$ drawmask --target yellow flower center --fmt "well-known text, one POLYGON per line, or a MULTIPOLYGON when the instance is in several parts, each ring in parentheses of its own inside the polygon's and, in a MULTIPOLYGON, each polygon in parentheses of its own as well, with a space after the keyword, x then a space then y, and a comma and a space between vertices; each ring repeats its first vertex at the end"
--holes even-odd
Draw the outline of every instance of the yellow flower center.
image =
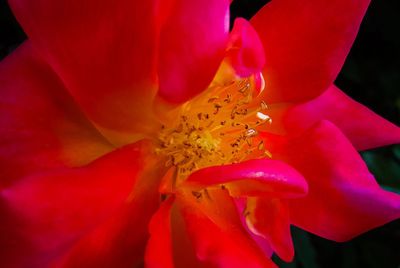
POLYGON ((223 85, 211 85, 204 93, 181 106, 178 117, 168 126, 163 125, 158 136, 158 145, 156 153, 167 157, 166 167, 176 167, 176 180, 180 181, 184 179, 194 171, 204 167, 236 163, 249 159, 271 157, 270 153, 265 149, 263 141, 259 136, 258 127, 263 124, 272 122, 271 118, 266 114, 268 107, 262 100, 257 106, 252 103, 255 86, 254 77, 239 79, 223 85))

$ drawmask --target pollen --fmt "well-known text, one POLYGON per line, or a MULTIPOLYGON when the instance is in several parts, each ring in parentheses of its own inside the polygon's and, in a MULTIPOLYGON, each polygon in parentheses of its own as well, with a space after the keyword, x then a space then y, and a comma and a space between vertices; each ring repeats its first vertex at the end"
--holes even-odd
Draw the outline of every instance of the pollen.
POLYGON ((176 169, 174 180, 178 182, 183 180, 194 171, 206 167, 236 163, 251 159, 272 157, 265 147, 264 143, 259 134, 259 126, 272 123, 271 118, 267 115, 268 107, 264 101, 254 105, 254 82, 251 77, 236 80, 224 85, 212 85, 201 95, 186 103, 180 108, 179 115, 171 124, 162 126, 158 135, 156 153, 166 157, 165 165, 176 169))

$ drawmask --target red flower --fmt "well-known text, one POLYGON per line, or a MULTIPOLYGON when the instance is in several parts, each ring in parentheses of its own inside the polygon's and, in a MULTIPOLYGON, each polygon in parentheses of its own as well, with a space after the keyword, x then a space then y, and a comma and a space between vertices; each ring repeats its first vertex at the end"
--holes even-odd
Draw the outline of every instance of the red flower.
POLYGON ((0 99, 1 217, 0 255, 4 267, 39 267, 48 266, 85 267, 128 267, 145 265, 149 267, 196 267, 202 265, 224 267, 274 267, 268 256, 273 252, 289 262, 293 256, 289 225, 293 224, 326 238, 343 241, 400 216, 400 197, 379 187, 356 151, 399 142, 400 129, 344 95, 333 83, 351 46, 369 1, 316 1, 275 0, 265 6, 250 23, 242 19, 236 20, 233 31, 228 33, 228 0, 127 1, 88 1, 10 0, 11 7, 28 35, 28 40, 0 64, 1 95, 0 99))

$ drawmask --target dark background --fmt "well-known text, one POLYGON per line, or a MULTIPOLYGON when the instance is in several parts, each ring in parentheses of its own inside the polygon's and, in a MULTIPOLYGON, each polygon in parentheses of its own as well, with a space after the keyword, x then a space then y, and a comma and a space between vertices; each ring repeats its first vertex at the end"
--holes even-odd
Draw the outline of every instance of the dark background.
MULTIPOLYGON (((393 0, 383 1, 374 0, 367 13, 356 41, 342 71, 337 79, 336 84, 356 100, 364 104, 374 111, 400 126, 400 5, 400 1, 393 0)), ((293 235, 296 251, 296 256, 293 263, 285 264, 276 257, 273 259, 282 267, 327 268, 353 268, 357 267, 370 268, 400 268, 400 219, 382 227, 369 232, 347 243, 336 243, 322 239, 293 227, 293 235)), ((390 190, 400 193, 400 146, 396 145, 361 153, 363 157, 381 185, 390 190)), ((8 54, 26 38, 24 34, 9 9, 6 0, 0 0, 0 60, 8 54)), ((249 18, 268 0, 235 0, 231 6, 232 15, 249 18)))

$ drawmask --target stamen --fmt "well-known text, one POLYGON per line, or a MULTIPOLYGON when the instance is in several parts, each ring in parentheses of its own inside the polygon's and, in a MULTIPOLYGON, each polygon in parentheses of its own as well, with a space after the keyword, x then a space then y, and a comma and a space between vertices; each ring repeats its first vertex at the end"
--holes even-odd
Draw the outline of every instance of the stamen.
POLYGON ((261 104, 261 109, 264 110, 268 109, 268 105, 263 101, 262 100, 260 106, 261 104))
POLYGON ((255 129, 251 128, 247 130, 246 130, 245 134, 247 138, 254 137, 258 135, 258 133, 255 129))
MULTIPOLYGON (((264 112, 269 108, 265 102, 261 101, 258 108, 249 108, 249 103, 253 100, 254 78, 248 78, 229 83, 225 85, 216 85, 210 88, 202 95, 189 102, 182 105, 179 117, 169 126, 162 125, 158 139, 159 146, 155 150, 157 154, 164 155, 167 159, 165 165, 169 167, 174 166, 176 170, 174 182, 179 183, 194 171, 198 169, 210 166, 235 163, 254 158, 271 157, 270 153, 265 148, 264 141, 260 138, 257 127, 267 122, 272 123, 271 118, 264 112)), ((198 192, 192 192, 198 200, 203 194, 198 192)))
POLYGON ((272 123, 272 119, 267 115, 261 112, 257 112, 257 118, 258 118, 263 121, 265 122, 268 121, 270 123, 272 123))

